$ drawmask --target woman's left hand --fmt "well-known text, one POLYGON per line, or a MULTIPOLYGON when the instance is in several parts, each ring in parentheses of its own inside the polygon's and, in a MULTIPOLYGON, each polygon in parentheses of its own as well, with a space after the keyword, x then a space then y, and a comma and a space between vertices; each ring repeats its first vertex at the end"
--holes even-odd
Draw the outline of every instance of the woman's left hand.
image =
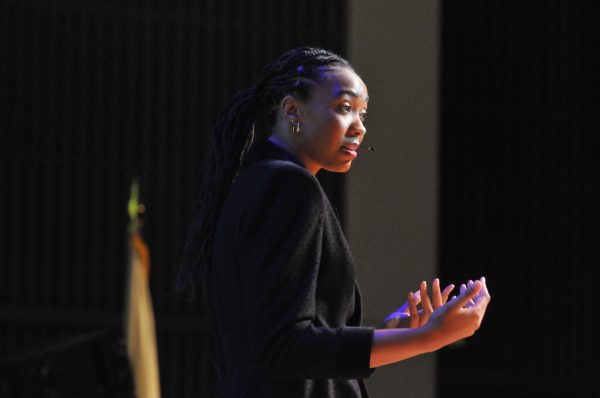
POLYGON ((415 328, 426 324, 431 314, 438 308, 445 304, 451 292, 455 288, 452 283, 441 292, 439 279, 435 278, 432 284, 432 296, 430 300, 427 290, 427 285, 426 281, 422 281, 419 290, 414 292, 409 292, 407 301, 398 309, 388 316, 384 321, 380 328, 415 328), (417 309, 418 304, 421 304, 421 310, 417 309))

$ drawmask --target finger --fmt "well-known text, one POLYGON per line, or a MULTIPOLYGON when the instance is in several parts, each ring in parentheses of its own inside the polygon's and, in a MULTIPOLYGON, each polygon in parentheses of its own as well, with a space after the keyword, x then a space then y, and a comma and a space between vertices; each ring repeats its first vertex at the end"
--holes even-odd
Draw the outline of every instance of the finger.
MULTIPOLYGON (((408 300, 397 310, 408 315, 410 314, 410 307, 409 309, 410 300, 408 300)), ((417 305, 421 302, 420 293, 420 291, 414 291, 416 292, 412 292, 413 296, 413 299, 417 305)))
POLYGON ((417 306, 418 302, 417 301, 416 296, 413 292, 409 292, 408 295, 409 312, 411 316, 418 316, 418 311, 417 306))
POLYGON ((485 282, 485 277, 482 277, 479 281, 482 285, 482 287, 478 295, 474 300, 476 301, 483 296, 488 295, 489 295, 489 293, 487 289, 486 280, 485 282))
POLYGON ((455 286, 452 284, 451 284, 445 288, 442 292, 442 304, 445 304, 447 301, 450 294, 454 288, 455 286))
POLYGON ((442 298, 440 290, 440 282, 438 278, 435 278, 432 284, 432 295, 433 309, 435 309, 439 308, 442 304, 442 298))
MULTIPOLYGON (((468 284, 461 284, 460 289, 460 293, 463 294, 469 289, 472 287, 474 281, 470 280, 466 283, 468 284)), ((474 303, 473 300, 469 300, 465 305, 466 309, 467 308, 471 307, 474 303)))
POLYGON ((491 299, 491 297, 488 290, 485 277, 481 277, 480 282, 482 283, 482 287, 478 295, 473 299, 478 306, 480 302, 482 302, 481 306, 485 309, 485 308, 491 299))
POLYGON ((409 321, 409 328, 417 328, 419 325, 419 318, 415 318, 411 317, 409 321))
POLYGON ((487 295, 489 296, 489 290, 488 290, 486 278, 483 275, 480 279, 480 283, 481 282, 483 286, 482 287, 482 292, 487 295))
POLYGON ((429 297, 427 293, 427 285, 426 281, 422 281, 420 287, 421 300, 422 312, 419 321, 419 325, 423 325, 428 321, 429 317, 433 311, 432 305, 429 297))
POLYGON ((409 326, 410 328, 414 328, 418 326, 419 324, 419 314, 417 308, 417 301, 415 295, 411 291, 408 296, 409 307, 410 317, 409 326))
POLYGON ((420 291, 421 305, 424 311, 428 311, 431 312, 433 311, 430 299, 427 293, 427 285, 426 281, 422 281, 420 287, 420 291))
POLYGON ((416 304, 419 304, 421 302, 421 298, 420 291, 416 290, 418 291, 413 292, 415 300, 416 300, 416 304))
POLYGON ((474 297, 478 295, 482 287, 482 283, 479 281, 477 281, 472 284, 470 288, 466 288, 456 299, 452 300, 449 304, 451 306, 458 309, 463 307, 467 305, 474 297))

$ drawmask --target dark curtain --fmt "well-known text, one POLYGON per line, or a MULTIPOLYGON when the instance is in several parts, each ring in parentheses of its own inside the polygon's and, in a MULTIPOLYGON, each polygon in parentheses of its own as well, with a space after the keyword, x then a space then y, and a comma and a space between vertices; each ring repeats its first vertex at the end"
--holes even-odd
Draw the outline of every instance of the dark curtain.
POLYGON ((600 87, 597 75, 600 68, 600 5, 590 1, 447 1, 442 3, 441 96, 441 170, 440 269, 444 279, 461 280, 487 275, 493 298, 482 329, 473 339, 441 351, 438 366, 438 396, 443 397, 475 396, 494 397, 540 396, 549 397, 588 397, 600 395, 599 298, 596 285, 600 279, 600 87))
MULTIPOLYGON (((0 3, 0 118, 0 227, 0 359, 19 365, 28 376, 19 388, 40 393, 53 369, 43 365, 44 348, 63 342, 81 344, 79 337, 98 331, 117 331, 121 329, 127 261, 127 203, 132 177, 140 177, 141 201, 146 205, 143 232, 151 254, 151 285, 157 322, 160 367, 163 397, 210 396, 213 369, 206 345, 206 327, 201 302, 190 304, 173 293, 177 263, 196 191, 210 126, 227 99, 235 92, 254 83, 263 65, 284 51, 300 45, 314 45, 344 54, 345 2, 305 0, 291 2, 228 0, 198 1, 62 1, 8 0, 0 3), (38 356, 24 355, 34 349, 38 356)), ((341 178, 326 173, 321 177, 334 205, 343 210, 341 178)), ((16 387, 0 377, 0 395, 5 396, 16 387)))

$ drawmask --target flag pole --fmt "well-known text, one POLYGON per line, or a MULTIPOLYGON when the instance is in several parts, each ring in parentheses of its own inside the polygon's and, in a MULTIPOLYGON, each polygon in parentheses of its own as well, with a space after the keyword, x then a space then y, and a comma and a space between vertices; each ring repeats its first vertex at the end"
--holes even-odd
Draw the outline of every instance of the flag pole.
POLYGON ((132 179, 131 192, 127 207, 130 221, 129 226, 129 272, 128 289, 126 301, 125 334, 126 338, 128 357, 130 362, 135 386, 136 398, 160 398, 160 384, 154 315, 149 285, 150 267, 149 251, 140 234, 141 222, 139 214, 144 212, 145 208, 139 201, 139 179, 132 179))

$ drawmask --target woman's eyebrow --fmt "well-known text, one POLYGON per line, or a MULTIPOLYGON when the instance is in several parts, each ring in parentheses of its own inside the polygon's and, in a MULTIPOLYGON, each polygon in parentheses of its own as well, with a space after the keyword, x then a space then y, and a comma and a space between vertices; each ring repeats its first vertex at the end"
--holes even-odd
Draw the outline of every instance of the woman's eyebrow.
MULTIPOLYGON (((337 98, 343 95, 348 95, 357 98, 359 97, 359 95, 355 90, 351 89, 338 89, 333 96, 333 98, 337 98)), ((364 101, 368 101, 370 97, 366 96, 364 101)))

